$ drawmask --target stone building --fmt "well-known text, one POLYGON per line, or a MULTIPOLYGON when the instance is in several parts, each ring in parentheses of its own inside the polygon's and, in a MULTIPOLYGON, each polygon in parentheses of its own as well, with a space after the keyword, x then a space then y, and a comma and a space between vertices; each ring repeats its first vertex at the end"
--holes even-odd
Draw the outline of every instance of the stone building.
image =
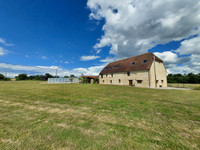
POLYGON ((139 87, 167 87, 166 69, 165 68, 162 60, 153 54, 151 53, 147 53, 142 55, 141 55, 121 60, 110 63, 100 72, 99 77, 99 83, 102 84, 127 85, 139 87))

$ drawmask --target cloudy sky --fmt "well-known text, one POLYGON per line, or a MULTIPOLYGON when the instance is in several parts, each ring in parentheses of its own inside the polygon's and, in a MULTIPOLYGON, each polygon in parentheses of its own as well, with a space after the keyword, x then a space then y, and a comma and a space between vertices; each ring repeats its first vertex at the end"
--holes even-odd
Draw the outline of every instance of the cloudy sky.
POLYGON ((61 0, 36 0, 32 1, 16 0, 0 0, 0 73, 13 77, 19 73, 36 74, 52 73, 54 76, 57 68, 58 75, 62 76, 72 74, 79 75, 84 74, 93 75, 97 75, 106 64, 112 61, 121 59, 149 52, 153 53, 164 60, 168 73, 200 73, 200 0, 194 0, 190 1, 186 0, 110 0, 75 0, 71 1, 61 0))

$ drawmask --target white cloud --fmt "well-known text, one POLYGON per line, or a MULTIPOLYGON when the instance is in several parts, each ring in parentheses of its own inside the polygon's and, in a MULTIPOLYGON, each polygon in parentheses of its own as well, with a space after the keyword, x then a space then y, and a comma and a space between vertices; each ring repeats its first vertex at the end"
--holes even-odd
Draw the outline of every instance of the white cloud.
POLYGON ((0 43, 6 46, 13 46, 14 44, 6 42, 5 39, 1 38, 0 39, 0 43))
POLYGON ((159 52, 155 52, 154 54, 158 57, 162 59, 165 63, 166 64, 168 64, 177 63, 178 59, 178 58, 177 54, 170 51, 165 51, 161 53, 159 52))
POLYGON ((200 73, 200 54, 195 54, 178 57, 177 53, 176 52, 166 51, 165 52, 159 53, 158 52, 154 53, 157 56, 163 60, 168 73, 200 73))
POLYGON ((0 48, 0 56, 2 56, 6 54, 7 54, 8 51, 1 47, 0 48))
POLYGON ((200 54, 200 36, 199 36, 186 40, 182 41, 181 44, 181 46, 175 51, 181 54, 200 54))
POLYGON ((175 74, 178 73, 184 74, 191 73, 199 73, 200 71, 200 66, 193 67, 187 66, 189 65, 185 65, 179 66, 175 65, 169 69, 167 69, 168 74, 171 73, 175 74))
POLYGON ((112 57, 107 57, 104 59, 100 60, 100 62, 108 63, 119 60, 120 59, 116 57, 110 58, 112 57))
POLYGON ((101 51, 101 49, 97 49, 96 52, 96 54, 99 54, 101 51))
POLYGON ((31 57, 27 54, 26 53, 25 58, 29 58, 31 57))
POLYGON ((9 77, 14 77, 19 74, 21 73, 25 73, 29 75, 33 75, 40 74, 51 73, 49 74, 55 75, 57 69, 57 71, 59 76, 63 76, 73 74, 77 76, 81 76, 82 74, 89 75, 98 75, 100 71, 101 71, 104 66, 105 68, 105 64, 98 66, 94 66, 87 68, 75 68, 71 70, 69 70, 62 68, 58 66, 29 66, 17 65, 2 63, 0 63, 0 73, 5 74, 6 71, 9 77))
MULTIPOLYGON (((194 66, 200 66, 200 54, 193 54, 190 56, 191 60, 191 64, 194 66)), ((200 72, 200 71, 199 70, 199 72, 200 72)))
POLYGON ((67 64, 70 62, 66 61, 63 63, 67 64))
POLYGON ((95 60, 96 59, 101 57, 92 55, 90 56, 81 56, 80 60, 83 61, 95 60))
POLYGON ((88 75, 98 75, 101 70, 105 67, 105 65, 102 65, 98 66, 94 66, 87 68, 76 68, 69 72, 73 73, 71 74, 79 75, 83 74, 88 75))
POLYGON ((47 59, 47 56, 43 56, 40 58, 44 59, 47 59))
POLYGON ((105 19, 105 23, 103 27, 104 34, 96 44, 93 48, 99 49, 106 46, 111 46, 110 53, 115 55, 118 57, 128 57, 136 55, 147 52, 147 50, 159 44, 163 44, 174 40, 176 41, 200 33, 200 4, 199 0, 187 1, 189 0, 167 0, 163 1, 159 0, 118 0, 111 0, 107 1, 103 0, 88 0, 87 5, 91 10, 90 19, 96 19, 98 20, 105 19))

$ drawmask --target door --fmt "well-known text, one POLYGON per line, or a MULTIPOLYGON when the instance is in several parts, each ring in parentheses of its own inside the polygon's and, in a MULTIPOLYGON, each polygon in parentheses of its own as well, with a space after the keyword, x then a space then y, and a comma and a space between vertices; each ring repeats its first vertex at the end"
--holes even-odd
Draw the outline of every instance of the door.
POLYGON ((132 86, 133 84, 133 80, 129 80, 129 86, 132 86))

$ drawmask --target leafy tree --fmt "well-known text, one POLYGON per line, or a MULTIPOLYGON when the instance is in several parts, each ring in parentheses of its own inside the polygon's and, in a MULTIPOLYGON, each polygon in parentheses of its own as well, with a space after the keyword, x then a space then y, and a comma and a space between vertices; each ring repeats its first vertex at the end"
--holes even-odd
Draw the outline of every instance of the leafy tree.
POLYGON ((96 83, 99 83, 99 78, 96 78, 96 83))
POLYGON ((69 79, 71 82, 71 84, 74 79, 73 75, 72 77, 71 75, 69 79))
POLYGON ((93 84, 96 84, 96 79, 93 79, 93 84))
POLYGON ((77 78, 80 80, 78 81, 82 83, 83 82, 83 78, 81 77, 77 78))
POLYGON ((64 76, 64 78, 69 78, 69 76, 64 76))
POLYGON ((72 77, 74 78, 77 77, 73 74, 72 75, 71 73, 70 78, 72 77))
POLYGON ((17 81, 22 80, 27 80, 28 79, 27 74, 18 74, 20 75, 16 76, 16 79, 17 81))
POLYGON ((83 83, 88 83, 88 78, 83 78, 83 83))
POLYGON ((5 78, 6 77, 2 74, 0 74, 0 80, 4 80, 5 78))
POLYGON ((200 83, 200 73, 198 74, 188 73, 190 74, 183 74, 185 75, 179 74, 169 74, 167 77, 168 83, 200 83))
POLYGON ((45 75, 45 80, 48 80, 48 78, 53 78, 53 76, 51 74, 47 73, 45 75))

